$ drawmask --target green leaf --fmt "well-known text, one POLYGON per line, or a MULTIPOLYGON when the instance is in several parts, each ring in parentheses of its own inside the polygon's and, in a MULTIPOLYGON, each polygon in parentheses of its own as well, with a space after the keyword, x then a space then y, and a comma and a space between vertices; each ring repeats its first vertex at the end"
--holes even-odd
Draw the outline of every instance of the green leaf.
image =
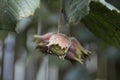
POLYGON ((62 11, 63 9, 63 12, 65 19, 67 23, 73 25, 79 22, 83 17, 89 13, 89 6, 88 8, 90 0, 63 0, 62 3, 63 1, 62 5, 63 4, 62 8, 63 7, 62 11))
POLYGON ((89 30, 90 30, 97 36, 110 44, 115 46, 119 48, 120 48, 120 13, 118 13, 119 11, 115 8, 117 10, 112 9, 114 10, 110 10, 109 8, 113 8, 112 7, 108 5, 108 6, 105 5, 99 2, 91 2, 90 5, 90 10, 89 14, 82 19, 82 22, 85 23, 85 24, 89 30))
POLYGON ((29 16, 33 15, 36 8, 39 7, 40 1, 41 0, 0 0, 0 30, 15 31, 16 24, 19 23, 17 22, 23 18, 29 17, 29 16))

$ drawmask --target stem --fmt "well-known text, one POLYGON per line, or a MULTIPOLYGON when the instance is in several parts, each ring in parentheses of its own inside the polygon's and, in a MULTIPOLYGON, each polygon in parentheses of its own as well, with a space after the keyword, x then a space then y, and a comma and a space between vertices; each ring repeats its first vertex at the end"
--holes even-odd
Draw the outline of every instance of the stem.
POLYGON ((63 33, 69 35, 70 35, 70 33, 69 28, 70 28, 68 24, 66 23, 64 19, 64 15, 62 9, 62 0, 60 0, 60 9, 59 14, 60 12, 58 19, 58 33, 63 33))
POLYGON ((62 4, 61 0, 60 1, 60 7, 59 14, 60 12, 58 19, 58 33, 62 30, 60 30, 62 27, 62 4))
POLYGON ((40 18, 39 17, 38 22, 37 33, 39 36, 41 33, 41 31, 42 27, 40 18))
POLYGON ((62 16, 62 13, 59 14, 58 23, 58 34, 61 30, 62 26, 62 18, 61 20, 62 16))

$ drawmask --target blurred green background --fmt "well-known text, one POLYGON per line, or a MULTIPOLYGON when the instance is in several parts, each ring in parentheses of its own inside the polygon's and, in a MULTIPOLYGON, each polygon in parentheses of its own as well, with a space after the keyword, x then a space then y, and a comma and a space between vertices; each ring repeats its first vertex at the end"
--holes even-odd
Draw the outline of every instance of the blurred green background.
MULTIPOLYGON (((46 33, 49 32, 57 32, 58 20, 60 5, 60 0, 41 0, 40 8, 36 9, 35 13, 32 17, 21 19, 18 25, 17 23, 17 31, 20 32, 16 34, 15 32, 9 32, 7 36, 6 34, 8 33, 3 31, 2 36, 2 40, 0 40, 0 80, 120 80, 120 53, 119 49, 116 48, 107 44, 99 38, 97 37, 85 27, 85 25, 81 23, 77 25, 70 27, 68 31, 66 27, 62 27, 62 30, 64 30, 69 32, 69 36, 73 36, 78 39, 83 46, 85 48, 89 50, 93 53, 88 60, 86 60, 85 64, 72 64, 68 61, 59 59, 58 57, 49 55, 47 56, 43 54, 38 50, 35 48, 36 44, 32 41, 33 39, 33 35, 37 34, 41 35, 46 33)), ((107 0, 105 1, 109 2, 115 6, 119 9, 120 9, 120 1, 118 0, 107 0)))

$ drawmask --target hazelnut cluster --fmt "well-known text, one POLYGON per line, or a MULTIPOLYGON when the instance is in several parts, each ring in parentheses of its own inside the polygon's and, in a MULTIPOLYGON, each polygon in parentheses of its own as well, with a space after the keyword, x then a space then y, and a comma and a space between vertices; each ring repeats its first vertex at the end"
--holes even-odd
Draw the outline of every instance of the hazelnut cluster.
POLYGON ((49 54, 59 56, 60 58, 70 60, 72 62, 76 62, 83 63, 83 60, 87 58, 91 52, 87 50, 82 47, 78 40, 73 37, 69 37, 64 34, 60 33, 56 33, 50 32, 52 33, 47 33, 41 36, 37 35, 34 35, 34 41, 36 42, 38 50, 39 48, 40 50, 40 51, 46 54, 49 54))

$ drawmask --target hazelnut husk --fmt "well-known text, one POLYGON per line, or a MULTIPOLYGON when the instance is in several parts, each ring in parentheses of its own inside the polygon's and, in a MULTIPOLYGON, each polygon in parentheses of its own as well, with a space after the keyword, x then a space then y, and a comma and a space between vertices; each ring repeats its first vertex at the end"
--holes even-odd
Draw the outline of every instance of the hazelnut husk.
POLYGON ((73 37, 69 37, 64 34, 60 33, 55 33, 51 32, 53 33, 48 33, 41 36, 37 35, 34 36, 34 41, 35 41, 37 45, 36 48, 40 49, 40 51, 44 53, 58 56, 63 59, 65 58, 66 59, 71 61, 71 62, 75 61, 76 62, 83 63, 83 60, 88 58, 91 53, 91 52, 83 48, 81 44, 80 44, 78 40, 73 37))

